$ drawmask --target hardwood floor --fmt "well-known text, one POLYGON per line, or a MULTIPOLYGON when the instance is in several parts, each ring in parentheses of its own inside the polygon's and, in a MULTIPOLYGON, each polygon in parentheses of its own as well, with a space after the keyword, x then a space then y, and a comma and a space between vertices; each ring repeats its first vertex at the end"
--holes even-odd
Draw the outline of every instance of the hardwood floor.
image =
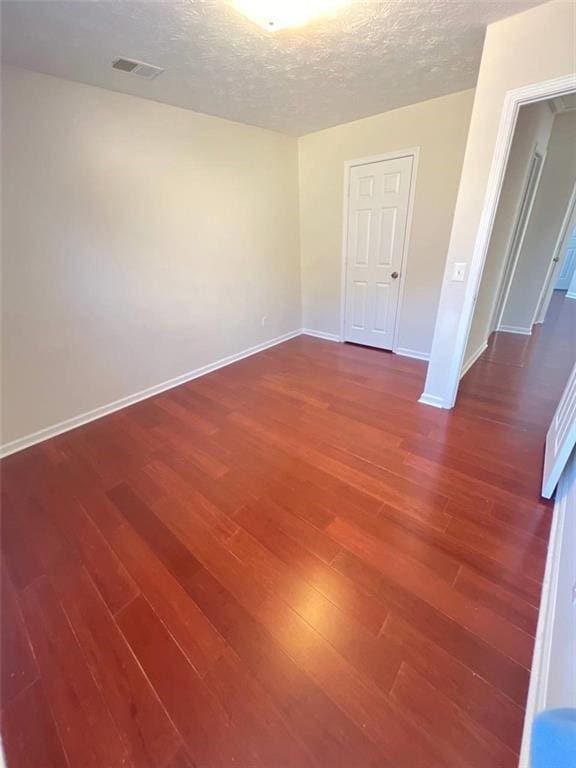
POLYGON ((464 380, 456 410, 448 413, 419 405, 426 365, 375 350, 301 337, 18 454, 3 461, 3 735, 9 768, 218 768, 386 768, 504 768, 517 762, 552 507, 539 498, 544 435, 576 354, 576 304, 557 295, 546 325, 529 338, 500 333, 464 380))

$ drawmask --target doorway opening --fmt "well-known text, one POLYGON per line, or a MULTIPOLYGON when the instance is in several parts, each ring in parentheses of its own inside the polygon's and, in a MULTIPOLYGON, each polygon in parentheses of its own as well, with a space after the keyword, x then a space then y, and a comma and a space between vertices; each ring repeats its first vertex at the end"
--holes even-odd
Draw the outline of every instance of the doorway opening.
POLYGON ((538 305, 535 320, 535 324, 541 324, 545 321, 550 303, 554 292, 565 292, 566 298, 576 299, 576 280, 574 276, 576 272, 576 183, 566 212, 565 221, 559 235, 558 242, 543 288, 541 298, 538 305))
POLYGON ((503 344, 501 333, 530 337, 537 326, 544 323, 553 294, 563 299, 570 293, 563 284, 571 279, 576 261, 576 243, 572 241, 575 226, 576 174, 576 97, 544 100, 520 107, 505 171, 479 288, 477 292, 461 377, 467 373, 490 345, 503 344))
POLYGON ((545 154, 535 149, 528 167, 526 183, 520 199, 520 209, 515 223, 509 252, 505 258, 505 268, 496 305, 495 312, 490 324, 491 330, 508 330, 502 323, 502 319, 524 240, 524 238, 540 180, 545 154))
MULTIPOLYGON (((576 95, 572 98, 544 100, 520 108, 472 319, 459 391, 459 404, 474 414, 490 412, 487 403, 478 401, 479 384, 494 386, 494 403, 508 391, 514 392, 515 415, 510 425, 521 429, 528 445, 532 431, 539 442, 548 431, 543 491, 548 496, 553 492, 561 459, 569 455, 576 439, 576 286, 576 95), (537 412, 523 410, 523 392, 538 392, 541 405, 537 412)), ((496 411, 489 418, 499 418, 496 411)))

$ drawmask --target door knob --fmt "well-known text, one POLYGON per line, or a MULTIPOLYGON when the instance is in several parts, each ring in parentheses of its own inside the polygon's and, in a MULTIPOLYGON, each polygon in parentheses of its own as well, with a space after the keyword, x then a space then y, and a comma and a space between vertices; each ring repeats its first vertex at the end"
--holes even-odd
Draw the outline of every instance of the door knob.
POLYGON ((399 277, 399 273, 396 271, 395 271, 391 273, 391 276, 393 279, 397 279, 399 277))

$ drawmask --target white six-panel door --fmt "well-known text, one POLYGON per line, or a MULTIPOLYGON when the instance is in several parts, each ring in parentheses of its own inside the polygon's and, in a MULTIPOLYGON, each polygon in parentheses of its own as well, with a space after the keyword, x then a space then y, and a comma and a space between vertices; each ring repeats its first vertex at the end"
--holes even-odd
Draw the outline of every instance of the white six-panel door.
POLYGON ((347 240, 346 245, 346 268, 344 340, 386 349, 393 348, 397 312, 412 179, 413 156, 351 166, 349 180, 347 240))

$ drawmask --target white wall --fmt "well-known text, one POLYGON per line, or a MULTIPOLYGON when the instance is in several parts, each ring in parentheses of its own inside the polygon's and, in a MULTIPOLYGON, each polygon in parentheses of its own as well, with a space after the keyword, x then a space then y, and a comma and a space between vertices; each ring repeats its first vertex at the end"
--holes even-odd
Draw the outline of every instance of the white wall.
POLYGON ((420 153, 403 309, 400 319, 399 347, 423 353, 429 352, 440 290, 442 273, 456 196, 473 98, 473 91, 464 91, 307 135, 299 140, 301 241, 303 294, 303 327, 331 334, 340 334, 343 175, 345 161, 420 146, 420 153))
POLYGON ((514 235, 529 174, 532 159, 536 150, 542 155, 546 154, 554 116, 547 103, 541 102, 521 108, 519 114, 488 250, 465 355, 465 366, 485 344, 493 328, 492 323, 508 262, 508 258, 514 235))
POLYGON ((531 329, 548 270, 557 242, 576 180, 576 112, 568 112, 556 116, 541 180, 521 251, 503 316, 502 325, 531 329))
POLYGON ((562 0, 555 0, 488 26, 477 85, 462 174, 448 251, 431 357, 423 401, 443 407, 451 407, 454 401, 473 311, 474 301, 480 282, 483 252, 470 268, 479 228, 504 100, 507 91, 544 81, 573 74, 576 67, 576 4, 562 0), (466 263, 469 268, 464 282, 452 281, 453 265, 457 262, 466 263))
POLYGON ((3 71, 3 384, 3 443, 9 442, 301 327, 297 167, 297 142, 293 138, 145 100, 6 66, 3 71))

